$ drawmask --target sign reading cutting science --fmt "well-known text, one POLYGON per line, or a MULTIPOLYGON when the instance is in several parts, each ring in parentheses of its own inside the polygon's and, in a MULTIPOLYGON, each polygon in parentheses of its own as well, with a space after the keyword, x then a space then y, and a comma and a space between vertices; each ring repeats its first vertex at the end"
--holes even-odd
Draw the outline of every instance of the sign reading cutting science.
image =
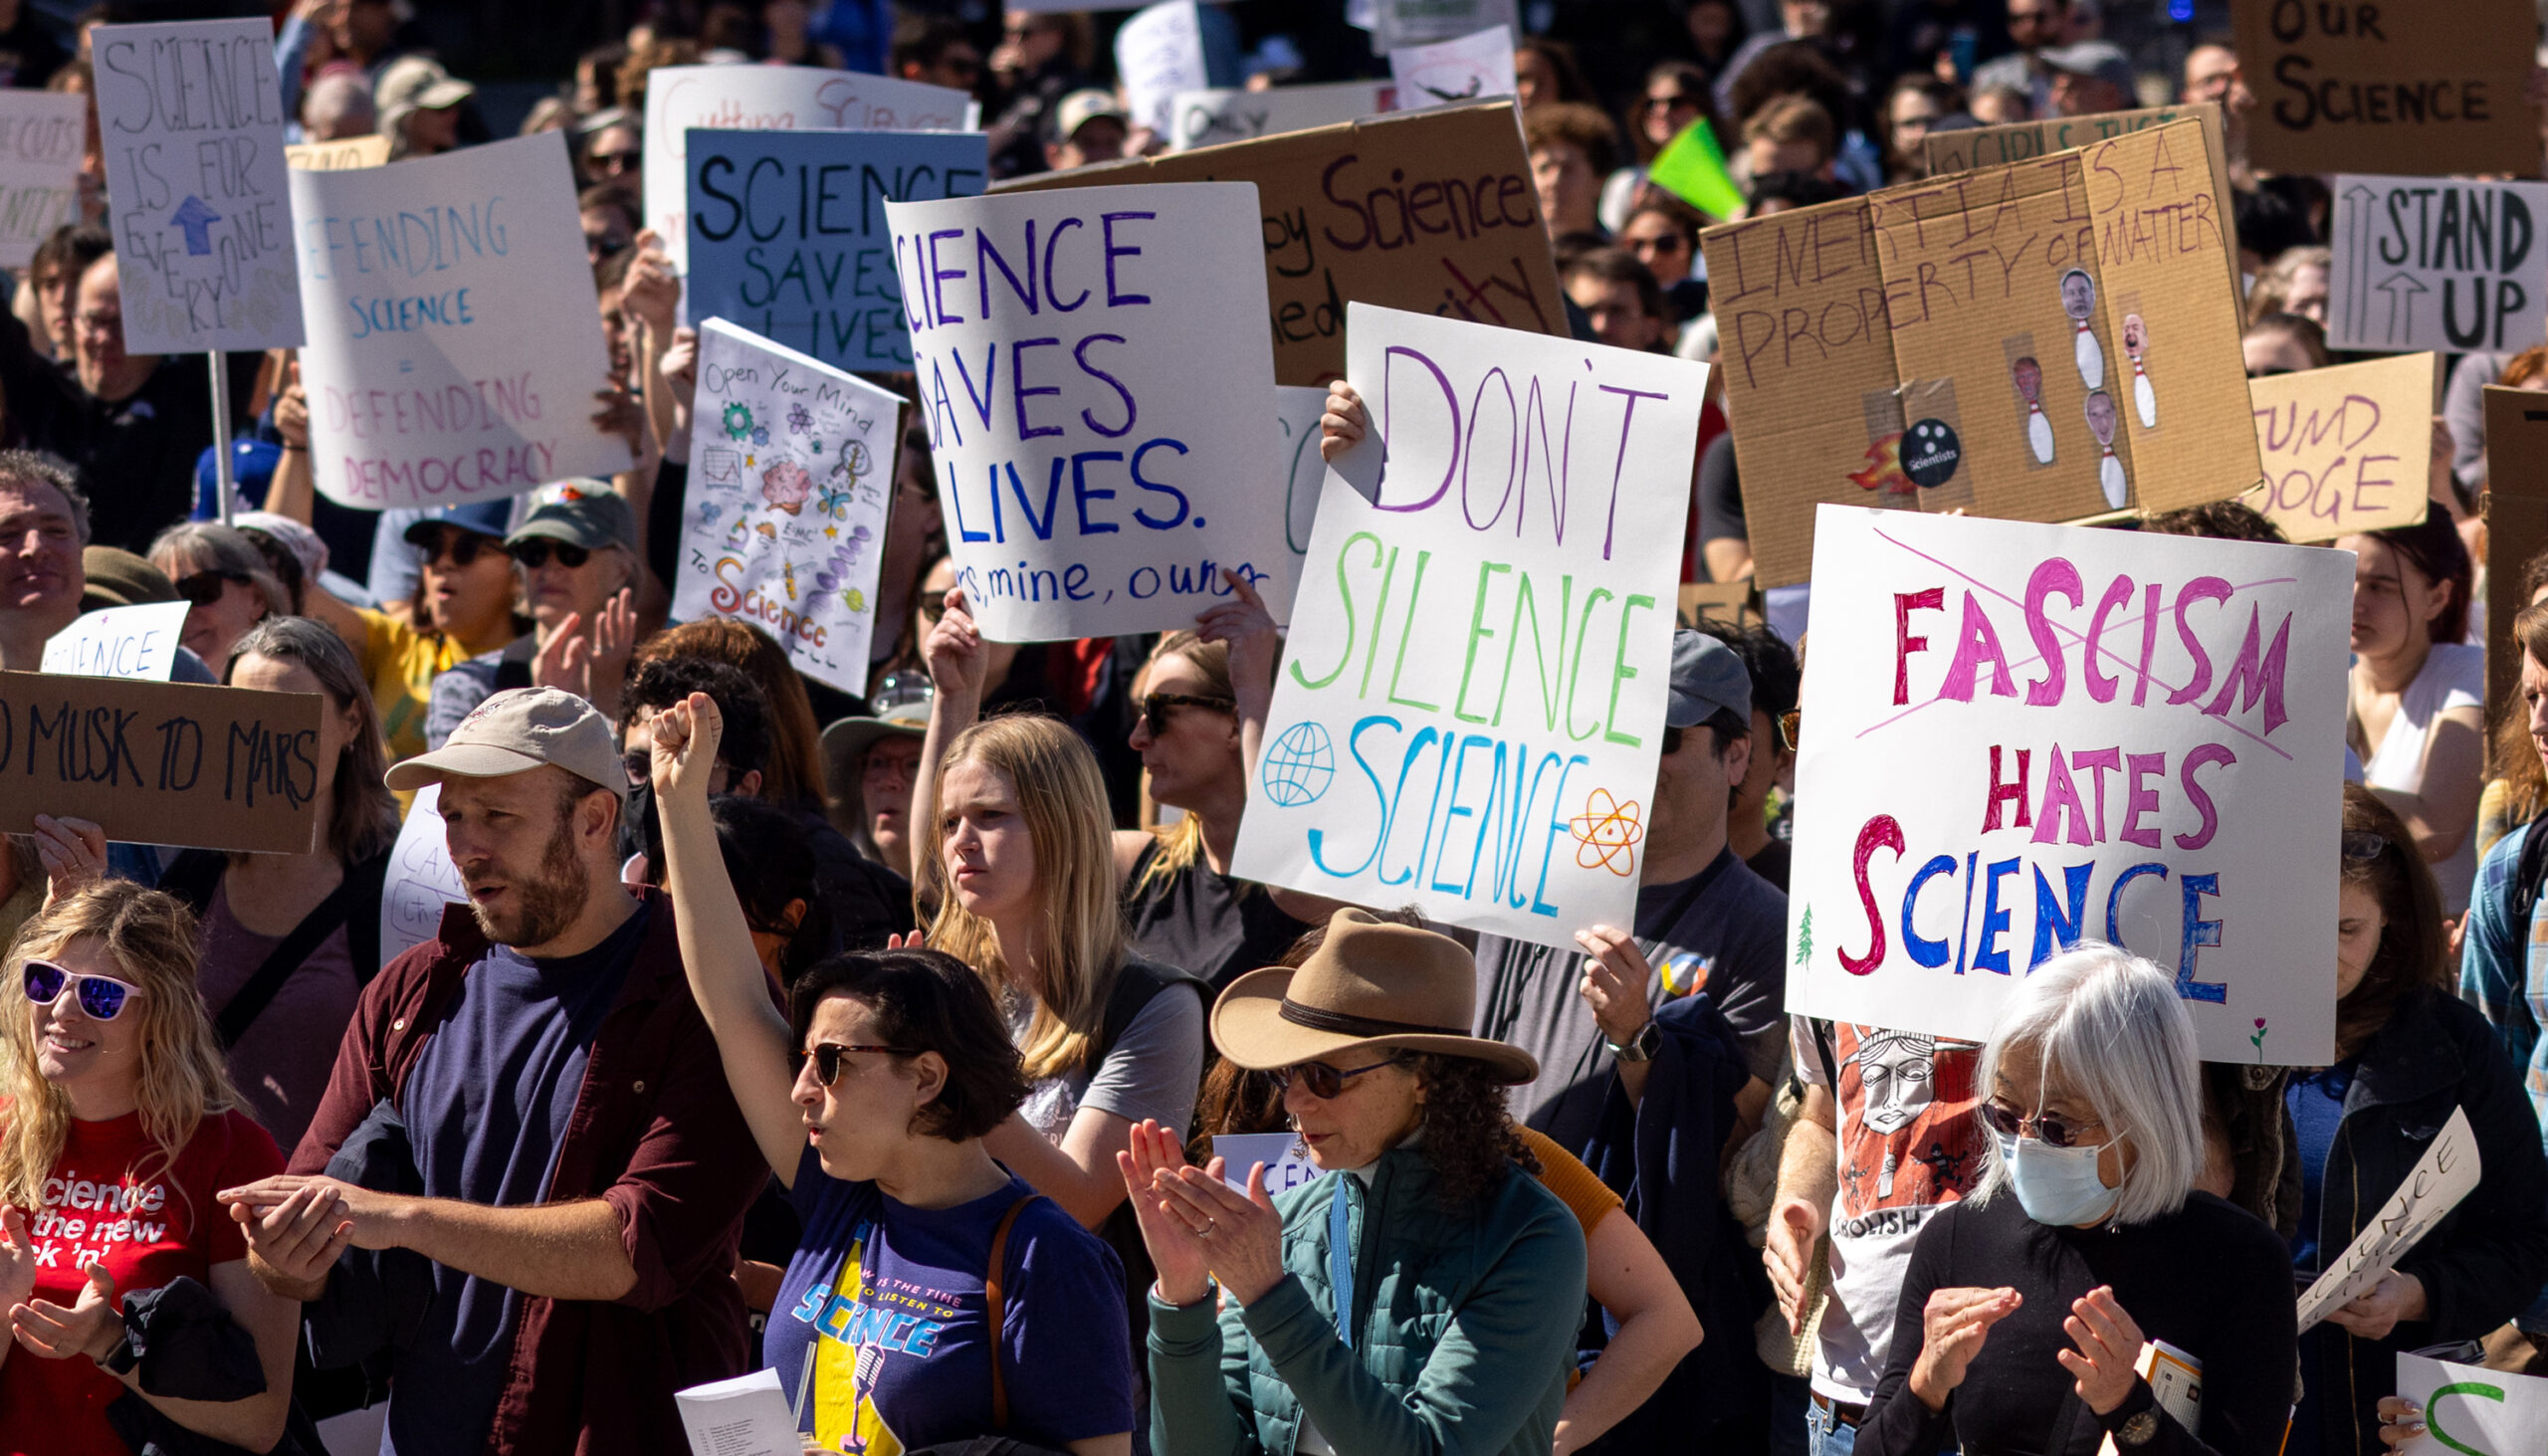
POLYGON ((118 264, 124 345, 133 354, 298 347, 304 338, 292 253, 293 216, 286 180, 283 108, 269 22, 262 18, 99 27, 94 36, 96 93, 118 264))
POLYGON ((562 135, 550 132, 373 168, 290 173, 310 341, 301 360, 311 408, 312 454, 318 488, 341 504, 362 508, 435 507, 526 493, 548 481, 626 470, 631 460, 624 440, 601 434, 590 421, 593 393, 607 381, 608 362, 562 135))
POLYGON ((1632 925, 1668 683, 1685 496, 1650 484, 1688 478, 1708 369, 1688 361, 1352 304, 1348 371, 1373 411, 1372 435, 1328 468, 1232 874, 1369 906, 1416 905, 1426 918, 1562 947, 1587 924, 1632 925))
POLYGON ((1816 527, 1798 794, 1816 808, 1800 819, 1790 887, 1790 1011, 1979 1041, 2018 976, 2082 938, 2115 942, 2174 972, 2206 1060, 2316 1067, 2332 1060, 2336 985, 2334 942, 2344 701, 2354 564, 2349 552, 1823 505, 1816 527))

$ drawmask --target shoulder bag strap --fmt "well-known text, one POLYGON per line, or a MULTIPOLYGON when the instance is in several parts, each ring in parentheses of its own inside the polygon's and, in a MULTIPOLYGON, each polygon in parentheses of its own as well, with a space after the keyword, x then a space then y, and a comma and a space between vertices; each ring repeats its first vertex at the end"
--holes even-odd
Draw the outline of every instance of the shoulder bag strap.
POLYGON ((233 1047, 277 995, 287 979, 346 918, 358 893, 358 867, 348 866, 339 885, 291 932, 227 1003, 216 1021, 216 1030, 225 1051, 233 1047))
POLYGON ((1005 1250, 1012 1226, 1025 1208, 1045 1195, 1030 1193, 1013 1202, 999 1220, 990 1244, 984 1276, 987 1329, 990 1346, 990 1376, 993 1430, 1004 1433, 1008 1425, 1008 1409, 1003 1376, 1005 1250))

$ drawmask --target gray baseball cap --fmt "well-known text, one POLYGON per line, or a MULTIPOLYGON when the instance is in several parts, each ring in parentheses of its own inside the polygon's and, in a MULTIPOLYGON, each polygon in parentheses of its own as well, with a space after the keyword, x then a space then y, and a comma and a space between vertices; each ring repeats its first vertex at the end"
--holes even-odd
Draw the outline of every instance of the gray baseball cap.
POLYGON ((626 770, 608 722, 585 700, 553 687, 498 691, 467 716, 439 750, 404 760, 388 769, 385 780, 392 790, 406 792, 453 777, 480 778, 504 777, 551 764, 623 796, 628 788, 626 770))
POLYGON ((1687 728, 1702 724, 1721 710, 1731 710, 1748 724, 1753 703, 1748 669, 1731 647, 1710 634, 1684 628, 1675 631, 1665 723, 1668 727, 1687 728))
POLYGON ((559 490, 557 498, 536 508, 505 540, 509 547, 533 538, 553 539, 591 550, 616 545, 634 552, 637 546, 637 528, 632 507, 606 483, 594 478, 566 482, 559 490))

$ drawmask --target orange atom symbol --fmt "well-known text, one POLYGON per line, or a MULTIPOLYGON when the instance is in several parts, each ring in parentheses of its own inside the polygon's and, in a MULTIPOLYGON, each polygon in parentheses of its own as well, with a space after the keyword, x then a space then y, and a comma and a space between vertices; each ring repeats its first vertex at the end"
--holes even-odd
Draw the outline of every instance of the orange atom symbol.
POLYGON ((1642 840, 1641 805, 1636 801, 1617 802, 1606 789, 1594 788, 1587 800, 1586 810, 1569 821, 1571 834, 1578 842, 1578 864, 1584 868, 1607 868, 1617 876, 1626 877, 1635 873, 1633 847, 1642 840))

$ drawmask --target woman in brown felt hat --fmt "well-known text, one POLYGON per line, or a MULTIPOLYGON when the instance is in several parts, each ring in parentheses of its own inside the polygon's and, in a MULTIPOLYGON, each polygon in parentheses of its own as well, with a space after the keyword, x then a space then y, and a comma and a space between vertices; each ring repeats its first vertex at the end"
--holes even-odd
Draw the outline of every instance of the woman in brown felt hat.
POLYGON ((1334 1175, 1269 1198, 1261 1164, 1250 1170, 1244 1196, 1225 1186, 1221 1158, 1200 1169, 1184 1164, 1174 1131, 1143 1123, 1119 1161, 1160 1279, 1150 1294, 1154 1444, 1164 1450, 1289 1449, 1304 1453, 1464 1450, 1544 1456, 1550 1450, 1572 1353, 1575 1322, 1550 1316, 1580 1308, 1587 1275, 1585 1241, 1574 1215, 1529 1173, 1536 1166, 1504 1107, 1504 1088, 1537 1075, 1527 1052, 1469 1035, 1476 977, 1470 955, 1448 937, 1345 909, 1332 919, 1325 943, 1299 967, 1255 970, 1232 982, 1212 1010, 1212 1041, 1236 1065, 1274 1072, 1311 1161, 1334 1175), (1225 1379, 1223 1352, 1244 1352, 1243 1365, 1225 1379))

